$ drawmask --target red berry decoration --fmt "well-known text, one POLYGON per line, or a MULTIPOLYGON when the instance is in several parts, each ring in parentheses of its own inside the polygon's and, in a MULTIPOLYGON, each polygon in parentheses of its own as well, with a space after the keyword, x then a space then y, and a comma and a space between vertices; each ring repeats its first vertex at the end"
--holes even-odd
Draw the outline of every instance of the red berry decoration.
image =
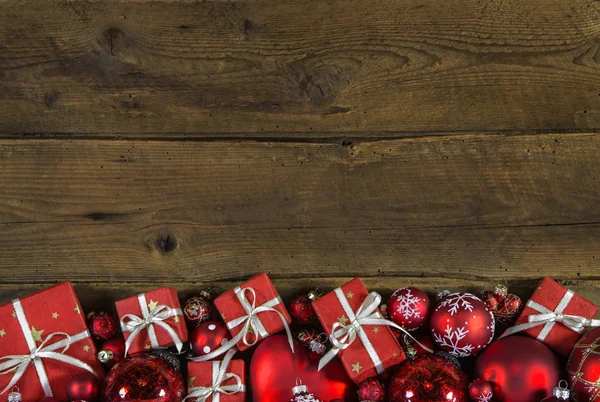
POLYGON ((217 349, 226 343, 231 339, 230 334, 225 324, 214 321, 207 321, 196 327, 192 333, 190 341, 192 349, 192 355, 195 357, 203 356, 217 349))
POLYGON ((307 324, 313 321, 316 316, 314 311, 312 307, 312 301, 313 301, 319 298, 318 294, 312 290, 308 295, 299 297, 290 303, 289 313, 301 324, 307 324))
POLYGON ((318 360, 324 355, 326 351, 326 347, 324 343, 327 339, 327 335, 323 333, 319 334, 317 330, 311 329, 304 329, 298 333, 296 337, 301 344, 309 350, 309 354, 310 358, 314 360, 318 360))
POLYGON ((553 395, 550 397, 543 399, 542 402, 560 402, 569 401, 571 393, 567 387, 567 382, 561 379, 558 386, 554 388, 553 395), (564 383, 566 385, 561 385, 564 383))
POLYGON ((420 289, 413 287, 405 287, 395 291, 390 298, 387 307, 387 311, 391 320, 398 325, 410 331, 416 330, 426 323, 429 317, 430 302, 428 296, 420 289))
POLYGON ((595 328, 583 336, 577 343, 572 351, 567 364, 568 381, 571 388, 571 396, 574 401, 579 402, 596 402, 600 401, 600 328, 595 328))
POLYGON ((517 296, 513 294, 508 294, 508 289, 502 285, 497 285, 494 291, 487 291, 483 293, 483 299, 488 309, 492 312, 499 327, 504 329, 512 326, 518 317, 522 309, 523 305, 521 299, 517 296))
POLYGON ((553 389, 560 379, 560 365, 554 353, 543 343, 535 339, 523 336, 510 336, 494 342, 482 353, 476 359, 476 376, 493 384, 494 402, 526 402, 539 401, 552 395, 553 389))
POLYGON ((87 320, 88 326, 90 333, 94 339, 99 340, 107 340, 113 338, 118 332, 119 326, 116 318, 112 315, 105 312, 100 312, 98 313, 92 312, 87 315, 87 320))
POLYGON ((469 385, 469 394, 473 402, 491 402, 493 395, 493 389, 492 384, 484 380, 480 379, 477 379, 469 385))
POLYGON ((106 366, 106 367, 111 368, 117 363, 123 359, 125 355, 125 342, 121 337, 116 337, 106 341, 103 345, 101 349, 98 353, 98 360, 106 366))
POLYGON ((199 297, 193 297, 187 300, 184 305, 183 311, 187 322, 193 325, 197 325, 210 319, 211 311, 211 306, 210 301, 212 297, 208 291, 203 291, 199 297))
POLYGON ((416 358, 412 361, 405 362, 391 378, 388 388, 388 402, 468 402, 468 380, 466 374, 448 360, 439 356, 428 354, 416 358))
POLYGON ((83 372, 83 373, 75 375, 67 382, 66 389, 67 397, 69 401, 90 401, 95 400, 99 397, 100 391, 100 381, 96 376, 88 372, 83 372))
POLYGON ((385 399, 385 388, 377 379, 371 378, 364 381, 359 385, 357 395, 358 393, 358 402, 367 401, 380 402, 385 399))
POLYGON ((465 357, 477 354, 487 346, 493 339, 495 327, 494 317, 482 300, 469 293, 451 293, 440 300, 433 313, 430 321, 432 337, 437 347, 450 353, 457 357, 465 357))

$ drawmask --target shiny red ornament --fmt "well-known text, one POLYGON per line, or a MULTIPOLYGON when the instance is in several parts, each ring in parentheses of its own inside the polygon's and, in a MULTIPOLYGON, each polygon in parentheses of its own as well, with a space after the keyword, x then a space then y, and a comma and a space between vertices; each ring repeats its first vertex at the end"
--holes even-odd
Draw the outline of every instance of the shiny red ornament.
POLYGON ((125 355, 125 341, 120 337, 116 337, 111 339, 104 342, 98 354, 98 360, 106 366, 106 367, 111 368, 117 363, 123 359, 125 355))
POLYGON ((491 402, 493 397, 493 388, 492 384, 484 380, 480 379, 475 379, 469 386, 469 393, 470 397, 473 402, 491 402))
POLYGON ((495 328, 495 321, 493 315, 482 300, 469 293, 451 293, 441 299, 438 303, 431 317, 430 323, 432 337, 437 347, 450 353, 457 357, 465 357, 475 355, 484 349, 493 339, 495 328))
POLYGON ((371 378, 364 381, 359 385, 357 393, 359 402, 364 401, 368 401, 379 402, 384 401, 385 397, 385 389, 383 385, 375 378, 371 378))
POLYGON ((203 291, 199 297, 194 297, 190 298, 185 302, 183 310, 185 318, 187 322, 193 325, 197 325, 206 321, 210 320, 211 310, 211 303, 210 305, 211 296, 208 291, 203 291))
POLYGON ((600 402, 600 328, 595 328, 587 333, 577 342, 572 351, 567 364, 567 369, 569 385, 571 389, 571 397, 577 402, 600 402))
POLYGON ((551 395, 554 387, 560 379, 560 366, 556 356, 546 345, 535 339, 524 336, 510 336, 493 342, 476 360, 476 376, 493 384, 494 401, 501 402, 527 402, 538 401, 551 395))
POLYGON ((217 349, 229 341, 231 337, 226 325, 220 322, 212 321, 207 321, 195 328, 190 338, 192 350, 192 355, 196 357, 205 355, 217 349))
POLYGON ((102 341, 103 340, 107 340, 113 338, 117 334, 119 329, 119 325, 115 317, 109 313, 103 312, 92 312, 87 315, 87 322, 90 333, 94 339, 102 341))
POLYGON ((100 380, 94 374, 87 372, 83 372, 80 374, 75 375, 67 382, 66 389, 66 394, 69 401, 77 401, 81 400, 86 401, 92 401, 98 399, 100 392, 100 380))
POLYGON ((134 356, 123 360, 110 371, 105 378, 103 389, 103 402, 179 402, 183 399, 185 390, 183 378, 180 373, 163 358, 156 355, 144 354, 134 356))
POLYGON ((339 360, 333 360, 318 372, 318 361, 310 359, 306 350, 300 345, 298 341, 294 340, 294 352, 291 351, 287 337, 283 335, 274 335, 263 340, 255 349, 250 366, 250 382, 252 386, 253 402, 276 402, 289 400, 291 395, 290 391, 296 384, 296 379, 300 378, 303 384, 307 386, 310 391, 324 401, 330 401, 334 399, 340 399, 351 401, 355 399, 356 387, 348 376, 339 360))
POLYGON ((493 314, 496 321, 496 325, 503 329, 512 326, 518 317, 523 307, 522 301, 518 296, 508 293, 508 289, 504 285, 499 285, 492 291, 485 291, 482 296, 485 303, 488 308, 493 314))
MULTIPOLYGON (((380 312, 383 318, 387 320, 390 320, 389 314, 389 309, 387 304, 381 304, 379 307, 380 312)), ((403 335, 402 331, 398 329, 393 327, 389 327, 395 337, 398 339, 403 335)))
POLYGON ((430 301, 427 295, 420 289, 413 287, 405 287, 395 291, 390 298, 387 307, 387 311, 390 317, 393 322, 409 331, 416 330, 426 323, 429 317, 430 305, 430 301))
POLYGON ((439 356, 428 354, 416 358, 412 361, 405 362, 391 378, 388 388, 388 402, 468 402, 468 380, 466 375, 463 371, 448 360, 439 356))
POLYGON ((306 295, 302 296, 296 299, 290 303, 289 310, 290 315, 294 317, 301 324, 308 324, 315 319, 316 315, 312 307, 312 302, 320 297, 313 291, 306 295))
POLYGON ((314 360, 318 360, 325 354, 326 350, 326 346, 324 342, 328 339, 325 333, 320 333, 313 329, 305 329, 298 332, 296 338, 304 347, 308 349, 310 357, 314 360))

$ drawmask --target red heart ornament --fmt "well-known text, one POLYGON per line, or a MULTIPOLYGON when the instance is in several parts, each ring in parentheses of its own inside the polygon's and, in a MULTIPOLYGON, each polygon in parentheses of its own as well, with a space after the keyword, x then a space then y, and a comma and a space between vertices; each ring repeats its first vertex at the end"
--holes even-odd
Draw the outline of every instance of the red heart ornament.
POLYGON ((254 402, 277 402, 288 401, 293 397, 292 388, 296 386, 296 380, 299 379, 307 386, 309 391, 321 400, 326 402, 335 399, 341 399, 345 401, 355 400, 356 391, 355 384, 350 380, 339 360, 333 360, 319 372, 318 367, 318 361, 312 360, 304 348, 294 339, 295 354, 291 351, 288 340, 284 335, 276 335, 267 338, 260 343, 253 355, 250 367, 250 377, 254 402))

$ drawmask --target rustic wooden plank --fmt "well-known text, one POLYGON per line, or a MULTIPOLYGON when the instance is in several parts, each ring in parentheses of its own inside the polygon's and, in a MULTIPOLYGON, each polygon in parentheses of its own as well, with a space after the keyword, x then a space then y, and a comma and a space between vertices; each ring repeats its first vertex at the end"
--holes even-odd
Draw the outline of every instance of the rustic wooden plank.
POLYGON ((275 278, 314 276, 367 276, 388 275, 494 279, 536 278, 544 274, 564 279, 598 278, 600 214, 596 204, 600 193, 599 134, 568 134, 557 135, 497 136, 479 135, 413 138, 354 143, 185 142, 92 140, 0 140, 0 153, 0 282, 75 280, 85 282, 191 280, 211 281, 242 278, 257 270, 269 271, 275 278))
POLYGON ((483 2, 476 0, 403 1, 383 0, 370 2, 367 8, 360 0, 305 1, 172 1, 39 1, 3 0, 0 21, 0 133, 162 136, 212 136, 306 137, 410 135, 421 131, 486 130, 588 130, 600 127, 600 73, 599 62, 600 2, 587 0, 532 0, 525 2, 483 2))

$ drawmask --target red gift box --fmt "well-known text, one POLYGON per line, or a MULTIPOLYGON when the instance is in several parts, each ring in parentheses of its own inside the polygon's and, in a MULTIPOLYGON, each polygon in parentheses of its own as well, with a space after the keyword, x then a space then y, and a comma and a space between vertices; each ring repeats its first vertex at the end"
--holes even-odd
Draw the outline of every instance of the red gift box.
POLYGON ((118 301, 115 304, 125 339, 129 346, 128 353, 133 354, 159 348, 167 347, 178 344, 177 340, 182 343, 188 340, 188 333, 176 289, 164 287, 118 301), (156 315, 152 324, 143 324, 143 319, 152 315, 156 315), (140 329, 135 330, 136 326, 140 329))
POLYGON ((559 314, 563 316, 575 316, 591 320, 599 309, 593 303, 569 290, 550 278, 542 279, 517 320, 514 327, 507 330, 503 336, 518 332, 522 332, 543 342, 561 355, 567 356, 571 351, 585 329, 584 327, 572 329, 567 326, 568 322, 555 322, 554 318, 559 314), (536 326, 535 321, 539 322, 536 326), (523 329, 519 330, 520 325, 523 329))
POLYGON ((240 318, 247 316, 254 307, 267 306, 277 311, 263 311, 256 314, 257 319, 253 320, 257 330, 247 334, 246 338, 250 346, 244 343, 244 338, 238 341, 237 346, 240 351, 246 350, 262 339, 285 329, 284 319, 289 326, 291 319, 277 291, 267 275, 263 273, 255 276, 239 287, 224 293, 215 299, 214 304, 228 327, 231 334, 234 338, 243 330, 245 322, 239 323, 240 318))
MULTIPOLYGON (((7 387, 15 376, 22 372, 22 376, 16 383, 21 393, 23 402, 34 402, 46 395, 52 395, 59 400, 67 400, 66 385, 73 375, 92 370, 102 379, 103 368, 96 358, 96 349, 88 331, 83 311, 70 283, 61 283, 44 290, 0 306, 0 373, 0 392, 7 387), (61 354, 68 362, 60 361, 42 352, 53 352, 61 354), (37 351, 40 355, 31 364, 26 358, 37 351), (24 359, 10 359, 16 355, 24 359)), ((6 393, 12 392, 7 388, 6 393)))
POLYGON ((246 379, 245 370, 245 364, 243 360, 234 360, 228 361, 235 351, 233 351, 222 361, 188 362, 188 392, 192 400, 196 394, 201 395, 209 392, 210 387, 218 386, 226 392, 222 393, 216 398, 212 393, 206 400, 206 402, 216 402, 217 398, 219 402, 244 402, 246 393, 245 390, 246 379), (220 371, 224 374, 223 380, 217 379, 220 371), (232 374, 238 376, 236 379, 232 374))
MULTIPOLYGON (((397 340, 388 326, 382 325, 362 325, 361 327, 370 345, 364 345, 360 335, 345 349, 339 351, 340 358, 349 376, 354 382, 359 383, 366 379, 381 374, 385 370, 406 360, 405 355, 397 340), (380 362, 379 370, 375 362, 378 358, 380 362)), ((340 297, 344 298, 351 309, 354 316, 369 294, 360 279, 356 278, 332 292, 314 301, 312 305, 322 325, 329 336, 331 336, 333 324, 337 323, 344 325, 349 324, 351 318, 343 306, 340 297)), ((376 309, 377 318, 384 319, 376 309)))

